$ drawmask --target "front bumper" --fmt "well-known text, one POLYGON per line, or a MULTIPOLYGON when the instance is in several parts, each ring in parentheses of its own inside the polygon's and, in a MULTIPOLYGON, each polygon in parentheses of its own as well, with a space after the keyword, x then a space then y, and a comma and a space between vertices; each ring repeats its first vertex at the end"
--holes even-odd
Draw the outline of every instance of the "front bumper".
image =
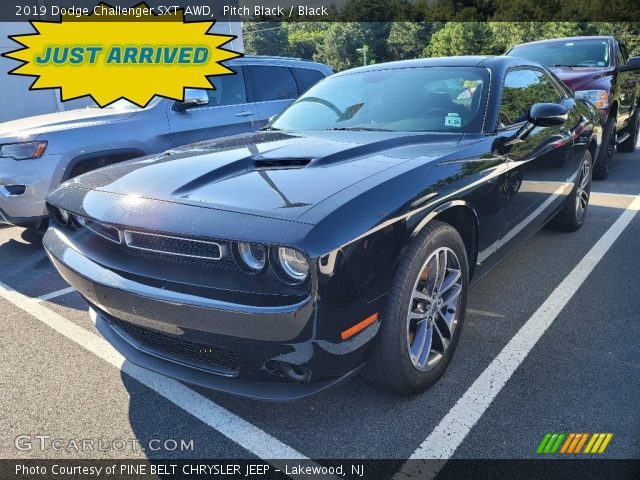
POLYGON ((30 227, 37 227, 47 216, 45 201, 47 195, 53 186, 58 186, 64 170, 61 166, 64 162, 64 157, 57 155, 45 155, 37 159, 17 161, 9 158, 0 158, 0 213, 8 222, 19 226, 30 227))
POLYGON ((97 328, 106 339, 131 362, 185 382, 241 396, 275 401, 292 400, 312 395, 335 385, 355 374, 363 364, 365 345, 374 333, 363 335, 351 344, 346 343, 341 351, 331 351, 316 336, 317 309, 313 294, 295 304, 283 306, 261 306, 241 305, 155 287, 118 274, 82 254, 62 231, 50 227, 44 239, 44 246, 51 260, 60 273, 90 303, 97 328), (280 362, 298 366, 312 374, 302 382, 294 382, 279 370, 280 362), (179 347, 170 351, 153 338, 160 337, 179 347), (218 362, 221 351, 230 352, 236 361, 218 362), (144 332, 137 336, 122 325, 144 332))
POLYGON ((238 396, 268 401, 288 401, 300 399, 320 393, 339 384, 358 373, 360 366, 339 377, 320 382, 304 383, 293 383, 254 381, 235 378, 228 378, 171 361, 138 348, 117 333, 102 314, 91 308, 90 314, 98 330, 109 343, 128 360, 137 365, 187 383, 238 396))

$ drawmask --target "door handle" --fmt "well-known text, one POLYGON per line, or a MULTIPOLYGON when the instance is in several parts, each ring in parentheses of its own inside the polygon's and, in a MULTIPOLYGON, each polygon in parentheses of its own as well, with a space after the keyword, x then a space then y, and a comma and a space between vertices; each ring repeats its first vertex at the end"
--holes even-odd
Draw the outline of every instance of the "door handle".
POLYGON ((237 113, 236 116, 243 117, 245 117, 253 115, 253 112, 251 111, 244 111, 237 113))

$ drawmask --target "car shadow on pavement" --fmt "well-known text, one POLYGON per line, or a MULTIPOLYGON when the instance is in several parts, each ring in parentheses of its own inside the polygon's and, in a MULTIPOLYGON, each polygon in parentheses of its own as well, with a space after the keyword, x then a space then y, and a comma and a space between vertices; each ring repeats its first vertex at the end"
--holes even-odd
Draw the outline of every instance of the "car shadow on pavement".
POLYGON ((191 459, 214 458, 239 458, 247 455, 245 451, 234 444, 230 447, 230 441, 226 440, 224 436, 175 405, 169 400, 145 386, 124 372, 131 363, 126 359, 121 372, 122 382, 130 397, 129 410, 129 418, 130 426, 140 447, 144 448, 143 455, 149 459, 191 459))

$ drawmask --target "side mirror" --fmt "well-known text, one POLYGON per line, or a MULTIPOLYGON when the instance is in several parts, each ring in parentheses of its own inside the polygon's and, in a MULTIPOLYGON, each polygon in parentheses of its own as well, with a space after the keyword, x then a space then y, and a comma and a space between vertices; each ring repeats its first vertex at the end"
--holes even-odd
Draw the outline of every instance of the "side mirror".
POLYGON ((536 127, 550 127, 563 125, 568 120, 568 112, 567 108, 559 104, 551 103, 536 103, 530 107, 527 120, 519 130, 511 137, 504 141, 504 146, 511 146, 524 141, 536 127))
POLYGON ((529 111, 528 118, 529 122, 536 126, 546 127, 561 126, 568 120, 568 109, 562 105, 553 103, 538 103, 533 105, 532 105, 529 111))
POLYGON ((626 65, 618 66, 617 70, 620 72, 631 71, 640 70, 640 56, 633 56, 635 57, 630 57, 626 65))
POLYGON ((176 102, 174 105, 174 110, 177 111, 182 112, 195 107, 206 105, 209 103, 209 98, 207 93, 205 90, 195 89, 185 89, 184 100, 181 102, 176 102))

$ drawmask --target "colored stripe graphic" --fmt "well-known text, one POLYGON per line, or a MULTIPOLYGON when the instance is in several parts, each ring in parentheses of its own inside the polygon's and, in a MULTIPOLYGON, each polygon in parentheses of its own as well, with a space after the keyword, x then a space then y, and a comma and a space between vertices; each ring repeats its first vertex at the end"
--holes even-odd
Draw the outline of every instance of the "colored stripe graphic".
POLYGON ((557 453, 564 454, 578 454, 582 452, 586 454, 602 454, 605 450, 613 437, 613 433, 596 433, 592 434, 586 433, 571 433, 567 434, 563 433, 549 432, 544 435, 537 449, 537 454, 553 454, 557 453))
POLYGON ((600 454, 604 453, 605 450, 611 440, 613 436, 613 434, 612 433, 608 433, 605 438, 598 452, 600 454))
POLYGON ((571 433, 570 433, 567 438, 560 451, 562 454, 566 453, 570 445, 574 439, 576 435, 577 434, 571 433))
POLYGON ((540 454, 544 453, 544 450, 547 443, 552 434, 548 433, 546 433, 539 445, 537 449, 537 453, 540 454))
POLYGON ((574 453, 580 453, 589 436, 589 434, 587 433, 582 433, 581 435, 581 439, 577 445, 575 449, 574 453))

